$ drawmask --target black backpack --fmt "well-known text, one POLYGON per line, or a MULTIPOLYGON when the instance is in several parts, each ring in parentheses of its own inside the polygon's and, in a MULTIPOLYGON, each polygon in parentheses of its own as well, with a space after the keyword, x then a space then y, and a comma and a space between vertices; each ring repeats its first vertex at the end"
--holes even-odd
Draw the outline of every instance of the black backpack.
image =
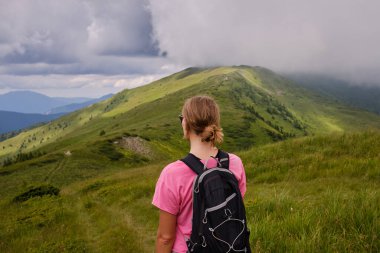
POLYGON ((211 168, 207 168, 207 161, 203 164, 200 159, 190 153, 181 160, 194 171, 197 175, 193 183, 193 205, 192 232, 190 238, 186 239, 186 243, 188 248, 188 252, 195 253, 244 252, 251 252, 249 241, 250 232, 247 226, 246 214, 244 204, 239 187, 237 179, 229 169, 229 157, 228 153, 218 150, 217 156, 212 158, 217 160, 217 167, 211 168))

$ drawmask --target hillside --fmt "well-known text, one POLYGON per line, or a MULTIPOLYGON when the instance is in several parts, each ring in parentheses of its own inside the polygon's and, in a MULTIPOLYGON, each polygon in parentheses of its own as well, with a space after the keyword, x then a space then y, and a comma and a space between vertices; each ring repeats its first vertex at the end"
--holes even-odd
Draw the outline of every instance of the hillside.
POLYGON ((28 153, 38 150, 48 153, 68 150, 82 152, 84 150, 102 146, 106 146, 111 149, 109 143, 127 136, 139 136, 146 141, 156 158, 164 159, 176 156, 186 150, 186 142, 181 139, 181 130, 179 126, 177 116, 185 99, 195 94, 208 94, 216 98, 221 107, 222 125, 226 134, 225 142, 222 147, 228 150, 241 150, 257 145, 299 136, 376 128, 380 127, 380 119, 378 115, 344 105, 299 86, 269 70, 259 67, 238 66, 240 67, 190 68, 147 85, 129 90, 125 90, 106 100, 62 117, 48 124, 22 133, 10 139, 0 142, 0 158, 13 157, 19 153, 28 153))
POLYGON ((326 76, 321 75, 301 74, 295 74, 293 75, 288 75, 289 79, 293 80, 299 84, 306 87, 306 88, 314 90, 320 93, 321 95, 330 97, 333 99, 337 99, 344 102, 349 105, 360 108, 362 108, 375 113, 380 114, 380 89, 379 85, 373 84, 365 84, 352 83, 348 81, 341 80, 326 76))
MULTIPOLYGON (((378 252, 380 248, 379 240, 380 228, 380 155, 380 131, 370 131, 361 133, 330 134, 326 136, 304 137, 253 148, 239 153, 244 163, 247 177, 247 192, 245 200, 251 235, 251 244, 254 252, 378 252)), ((0 252, 23 252, 27 248, 34 252, 152 252, 157 228, 158 212, 151 204, 155 183, 163 167, 169 160, 147 164, 135 164, 132 168, 125 167, 125 160, 115 160, 111 162, 102 156, 83 151, 68 156, 58 153, 43 159, 41 158, 12 165, 0 170, 0 245, 0 252), (25 201, 13 201, 14 198, 29 189, 47 183, 51 184, 61 189, 58 196, 49 196, 35 197, 25 201), (98 159, 95 164, 89 161, 98 155, 98 159)))

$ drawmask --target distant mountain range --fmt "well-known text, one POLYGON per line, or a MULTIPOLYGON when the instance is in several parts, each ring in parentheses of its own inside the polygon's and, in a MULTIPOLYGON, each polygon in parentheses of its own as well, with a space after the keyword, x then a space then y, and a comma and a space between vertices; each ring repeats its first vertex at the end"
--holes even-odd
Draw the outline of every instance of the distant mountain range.
MULTIPOLYGON (((30 91, 15 91, 0 95, 0 134, 10 132, 14 132, 14 134, 21 129, 40 123, 49 121, 57 118, 63 115, 85 107, 104 100, 113 96, 113 94, 108 94, 99 98, 94 99, 92 98, 79 97, 73 98, 55 97, 51 97, 38 93, 30 91)), ((11 133, 1 137, 0 137, 1 140, 13 135, 11 133)))
POLYGON ((58 113, 65 113, 73 111, 87 106, 105 99, 110 97, 114 94, 109 94, 102 97, 94 99, 95 98, 77 97, 69 98, 61 97, 50 97, 36 92, 28 91, 13 91, 8 93, 0 95, 0 111, 7 111, 23 113, 53 114, 58 113))
POLYGON ((66 113, 74 111, 85 107, 90 105, 107 99, 113 96, 113 94, 108 94, 106 95, 96 99, 92 99, 81 103, 74 103, 58 107, 53 108, 47 112, 47 114, 66 113))
POLYGON ((83 97, 73 98, 51 97, 38 93, 30 91, 13 91, 8 93, 0 95, 0 110, 5 111, 17 112, 24 113, 35 113, 44 114, 54 108, 74 103, 80 103, 88 101, 92 99, 83 97))

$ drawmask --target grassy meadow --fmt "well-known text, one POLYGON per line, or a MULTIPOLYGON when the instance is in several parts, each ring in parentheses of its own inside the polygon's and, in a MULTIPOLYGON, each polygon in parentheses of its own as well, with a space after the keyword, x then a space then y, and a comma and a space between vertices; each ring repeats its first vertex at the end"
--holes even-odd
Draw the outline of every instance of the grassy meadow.
POLYGON ((199 94, 213 95, 220 106, 225 139, 221 149, 240 155, 245 165, 248 189, 245 200, 251 233, 251 245, 255 252, 380 252, 380 119, 378 115, 350 107, 307 90, 266 69, 258 67, 239 66, 214 68, 190 68, 142 87, 122 91, 109 99, 72 113, 44 125, 24 131, 13 137, 0 142, 0 236, 0 252, 153 252, 159 212, 151 204, 156 180, 165 165, 184 156, 188 151, 188 144, 182 137, 182 130, 177 117, 186 98, 199 94))
MULTIPOLYGON (((378 252, 380 248, 380 166, 380 131, 368 131, 363 133, 340 134, 312 137, 304 137, 253 148, 237 153, 242 158, 245 165, 248 187, 245 201, 251 234, 251 245, 255 252, 378 252)), ((23 179, 16 175, 19 171, 5 173, 0 177, 3 188, 1 197, 0 252, 152 252, 158 220, 158 212, 151 204, 155 183, 162 169, 170 160, 155 164, 119 169, 108 164, 107 170, 101 167, 108 162, 99 162, 99 168, 89 168, 87 172, 92 178, 81 180, 64 177, 67 182, 52 174, 48 182, 60 188, 60 195, 35 197, 23 202, 14 202, 13 198, 19 193, 28 188, 27 184, 35 183, 40 176, 36 168, 23 171, 23 179), (93 170, 98 170, 96 176, 92 174, 93 170)), ((84 159, 84 154, 74 154, 61 160, 68 167, 76 167, 78 163, 84 159)))

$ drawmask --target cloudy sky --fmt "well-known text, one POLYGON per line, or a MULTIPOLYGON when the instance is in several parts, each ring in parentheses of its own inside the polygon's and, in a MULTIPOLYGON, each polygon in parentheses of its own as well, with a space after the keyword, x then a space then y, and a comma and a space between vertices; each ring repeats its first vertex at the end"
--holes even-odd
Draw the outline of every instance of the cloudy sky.
POLYGON ((112 1, 94 0, 0 0, 0 93, 16 90, 31 90, 53 96, 76 96, 97 97, 111 92, 115 93, 123 89, 141 85, 190 66, 238 65, 242 64, 263 66, 281 72, 301 72, 322 73, 357 82, 369 82, 380 85, 380 14, 380 0, 320 0, 316 1, 294 0, 206 0, 116 0, 112 1))

